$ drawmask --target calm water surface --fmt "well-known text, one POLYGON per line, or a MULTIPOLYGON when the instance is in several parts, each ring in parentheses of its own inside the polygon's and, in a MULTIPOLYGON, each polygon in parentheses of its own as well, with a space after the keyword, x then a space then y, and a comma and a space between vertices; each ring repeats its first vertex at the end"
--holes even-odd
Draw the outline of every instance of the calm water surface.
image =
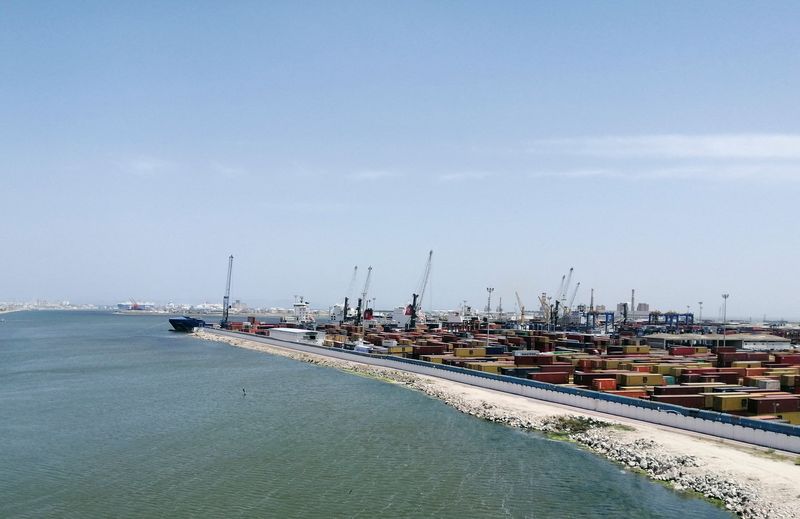
POLYGON ((682 496, 569 445, 469 417, 423 394, 350 374, 171 333, 164 317, 124 316, 97 313, 29 312, 0 315, 0 430, 0 517, 65 517, 86 518, 170 516, 183 517, 505 517, 560 518, 626 517, 633 518, 732 517, 707 503, 682 496))

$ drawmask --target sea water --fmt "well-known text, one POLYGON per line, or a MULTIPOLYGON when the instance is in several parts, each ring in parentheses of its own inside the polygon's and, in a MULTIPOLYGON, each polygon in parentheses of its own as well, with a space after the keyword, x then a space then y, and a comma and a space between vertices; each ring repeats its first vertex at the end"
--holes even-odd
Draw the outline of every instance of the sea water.
POLYGON ((170 332, 166 316, 142 316, 84 312, 22 312, 2 315, 0 326, 0 517, 64 517, 87 518, 124 517, 448 517, 617 518, 732 517, 707 502, 681 495, 567 443, 473 418, 419 392, 369 378, 170 332))

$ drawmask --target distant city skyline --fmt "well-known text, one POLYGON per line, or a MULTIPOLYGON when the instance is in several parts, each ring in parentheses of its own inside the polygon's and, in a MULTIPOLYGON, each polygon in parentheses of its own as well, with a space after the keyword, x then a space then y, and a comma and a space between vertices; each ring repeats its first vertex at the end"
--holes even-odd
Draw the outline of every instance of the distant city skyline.
POLYGON ((109 4, 89 1, 77 5, 7 2, 0 17, 0 154, 1 243, 0 300, 21 301, 41 299, 110 304, 129 299, 184 302, 222 301, 227 255, 235 255, 232 297, 258 305, 285 305, 298 293, 322 309, 342 300, 354 265, 374 267, 371 292, 382 309, 407 304, 420 278, 428 249, 434 250, 429 304, 436 308, 485 307, 488 285, 510 310, 517 290, 528 308, 536 308, 541 292, 553 293, 570 266, 582 287, 575 300, 587 304, 591 287, 598 303, 611 307, 630 298, 630 289, 655 309, 684 311, 704 300, 703 316, 714 317, 726 292, 730 317, 800 319, 795 203, 800 193, 800 34, 796 28, 800 5, 795 2, 624 2, 540 3, 321 2, 109 4))

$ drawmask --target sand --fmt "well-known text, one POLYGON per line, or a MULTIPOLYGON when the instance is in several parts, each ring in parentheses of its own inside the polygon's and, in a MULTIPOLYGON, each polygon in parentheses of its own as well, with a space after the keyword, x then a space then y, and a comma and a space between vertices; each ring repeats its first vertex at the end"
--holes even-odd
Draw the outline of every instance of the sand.
POLYGON ((449 404, 463 412, 485 419, 525 428, 555 432, 552 427, 553 417, 575 417, 598 420, 617 425, 570 436, 573 440, 608 458, 665 481, 677 490, 693 490, 722 501, 727 508, 743 517, 791 518, 800 516, 800 464, 800 456, 787 452, 782 452, 677 429, 542 401, 428 376, 307 353, 244 339, 219 336, 199 330, 198 337, 249 349, 340 369, 359 372, 422 391, 449 404))

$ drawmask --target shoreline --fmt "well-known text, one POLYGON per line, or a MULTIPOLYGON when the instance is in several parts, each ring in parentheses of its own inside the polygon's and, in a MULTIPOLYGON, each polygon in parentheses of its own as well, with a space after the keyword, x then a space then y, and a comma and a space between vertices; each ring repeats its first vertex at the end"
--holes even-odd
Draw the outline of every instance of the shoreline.
POLYGON ((466 414, 512 427, 541 432, 553 438, 570 441, 592 452, 681 492, 693 493, 717 503, 733 513, 746 518, 797 518, 800 505, 800 464, 800 457, 787 453, 776 453, 770 450, 633 420, 601 414, 423 375, 303 352, 239 338, 221 337, 205 333, 201 330, 193 335, 199 338, 372 377, 420 391, 466 414))

